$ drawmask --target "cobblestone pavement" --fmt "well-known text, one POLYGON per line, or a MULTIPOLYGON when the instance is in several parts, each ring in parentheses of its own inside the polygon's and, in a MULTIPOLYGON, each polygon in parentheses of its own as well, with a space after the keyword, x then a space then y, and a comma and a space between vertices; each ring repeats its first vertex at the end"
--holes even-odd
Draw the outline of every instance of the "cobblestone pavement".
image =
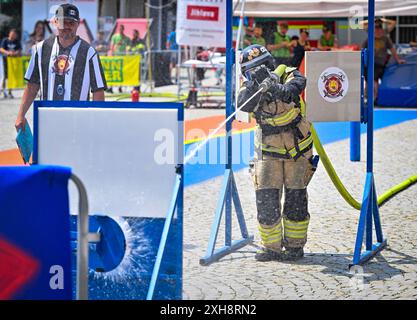
MULTIPOLYGON (((184 236, 184 299, 387 299, 417 299, 417 185, 408 188, 380 208, 380 212, 384 234, 388 239, 388 248, 367 264, 355 276, 349 273, 348 266, 352 259, 359 211, 349 207, 334 188, 324 168, 321 164, 309 187, 309 209, 311 218, 305 258, 295 263, 268 262, 264 263, 255 261, 254 255, 260 240, 256 230, 255 198, 249 174, 246 169, 235 173, 236 180, 250 233, 255 235, 255 245, 247 246, 209 266, 199 266, 199 259, 205 255, 217 199, 223 178, 216 178, 207 182, 189 187, 185 189, 184 236)), ((375 173, 376 187, 379 194, 417 173, 416 129, 417 121, 411 121, 379 130, 375 134, 375 173)), ((326 144, 325 148, 343 182, 356 199, 361 199, 365 180, 366 162, 366 136, 362 135, 362 162, 349 162, 349 140, 326 144)), ((234 219, 233 239, 238 239, 240 234, 234 219)), ((218 248, 224 243, 224 228, 219 233, 218 248)))
MULTIPOLYGON (((349 273, 348 266, 352 259, 357 225, 358 211, 349 207, 335 190, 321 164, 309 187, 311 221, 305 258, 297 263, 255 262, 254 255, 259 239, 256 229, 256 217, 254 191, 247 169, 234 173, 250 233, 255 235, 255 245, 247 246, 211 265, 204 267, 199 265, 199 259, 205 255, 211 226, 222 179, 218 178, 185 189, 184 240, 184 299, 388 299, 417 299, 417 184, 398 195, 380 209, 383 230, 388 239, 389 247, 363 268, 362 272, 354 276, 349 273)), ((379 194, 417 172, 416 127, 417 121, 410 121, 375 131, 375 164, 376 186, 379 194)), ((366 167, 366 136, 362 135, 362 162, 350 163, 348 139, 324 146, 343 182, 357 200, 362 198, 366 167)), ((15 148, 15 131, 13 126, 22 92, 16 91, 14 100, 0 100, 0 151, 15 148)), ((186 111, 186 119, 215 114, 222 114, 224 110, 194 110, 186 111)), ((239 238, 238 222, 234 220, 234 239, 239 238)), ((224 230, 220 228, 218 245, 224 242, 224 230)), ((31 111, 27 117, 31 124, 31 111)))
MULTIPOLYGON (((0 151, 17 148, 15 140, 16 132, 14 125, 23 91, 21 90, 14 90, 13 93, 15 97, 14 99, 4 99, 2 95, 0 98, 0 151)), ((32 123, 32 116, 33 112, 29 111, 27 115, 27 119, 31 127, 33 128, 32 123)))

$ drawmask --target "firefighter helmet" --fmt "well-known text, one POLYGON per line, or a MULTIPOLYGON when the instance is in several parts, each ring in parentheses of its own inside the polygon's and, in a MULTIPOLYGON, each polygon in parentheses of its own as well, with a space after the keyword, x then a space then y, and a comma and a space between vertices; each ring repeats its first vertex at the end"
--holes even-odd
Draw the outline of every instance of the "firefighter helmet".
POLYGON ((240 56, 241 71, 243 75, 249 70, 255 68, 264 64, 269 70, 273 71, 275 68, 274 59, 267 49, 261 45, 256 44, 247 47, 243 50, 240 56))

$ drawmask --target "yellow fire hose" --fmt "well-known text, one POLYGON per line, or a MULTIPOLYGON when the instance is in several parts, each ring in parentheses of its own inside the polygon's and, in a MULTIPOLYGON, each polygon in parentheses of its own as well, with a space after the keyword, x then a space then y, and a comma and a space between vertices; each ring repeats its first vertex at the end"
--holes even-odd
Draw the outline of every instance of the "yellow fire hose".
MULTIPOLYGON (((321 159, 322 163, 326 170, 334 185, 340 194, 345 200, 349 205, 358 210, 362 209, 361 208, 361 203, 354 199, 352 195, 350 194, 341 181, 336 172, 321 143, 313 124, 311 126, 311 133, 313 140, 314 146, 321 159)), ((417 182, 417 174, 410 177, 406 180, 395 186, 391 188, 378 197, 377 202, 378 206, 382 206, 386 202, 398 193, 404 190, 413 184, 417 182)), ((301 100, 301 110, 303 115, 305 115, 305 105, 303 99, 299 99, 301 100)))
POLYGON ((334 185, 340 194, 345 200, 346 202, 354 208, 360 210, 362 204, 355 200, 345 187, 338 176, 323 147, 314 128, 313 123, 311 126, 311 132, 315 149, 319 155, 322 163, 326 170, 334 185))
MULTIPOLYGON (((360 210, 361 208, 361 203, 354 199, 344 186, 337 174, 322 145, 316 132, 313 125, 311 127, 311 132, 315 149, 319 155, 326 170, 334 185, 346 202, 354 208, 360 210)), ((391 188, 378 197, 377 202, 379 207, 380 206, 395 195, 413 184, 417 182, 417 174, 409 178, 401 183, 391 188)))

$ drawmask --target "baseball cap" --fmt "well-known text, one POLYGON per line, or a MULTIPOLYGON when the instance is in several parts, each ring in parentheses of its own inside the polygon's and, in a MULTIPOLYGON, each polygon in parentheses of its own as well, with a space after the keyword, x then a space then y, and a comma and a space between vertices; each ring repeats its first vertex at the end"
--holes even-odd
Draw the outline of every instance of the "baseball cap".
POLYGON ((71 19, 78 22, 80 21, 79 12, 78 8, 74 5, 70 4, 66 3, 68 4, 63 4, 58 7, 55 14, 58 19, 63 19, 61 18, 67 19, 71 19))

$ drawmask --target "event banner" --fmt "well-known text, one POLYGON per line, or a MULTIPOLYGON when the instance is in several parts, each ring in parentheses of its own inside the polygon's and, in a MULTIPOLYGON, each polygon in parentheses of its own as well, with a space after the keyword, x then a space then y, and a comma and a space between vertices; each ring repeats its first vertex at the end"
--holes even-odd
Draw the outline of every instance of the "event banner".
MULTIPOLYGON (((130 56, 105 56, 100 58, 105 76, 108 86, 138 86, 140 82, 140 55, 134 55, 130 56)), ((24 56, 20 57, 8 57, 8 89, 24 88, 25 84, 24 77, 25 72, 29 63, 30 56, 24 56)))
POLYGON ((226 43, 226 34, 225 30, 226 24, 226 0, 219 0, 215 1, 207 0, 178 0, 177 9, 177 16, 176 39, 180 45, 200 46, 209 47, 225 47, 226 43))
POLYGON ((7 62, 8 78, 7 85, 9 89, 24 88, 25 86, 24 76, 28 66, 30 58, 30 56, 24 56, 20 57, 8 57, 7 62))
POLYGON ((105 56, 100 58, 107 83, 108 86, 138 86, 140 82, 140 55, 134 55, 130 56, 105 56))

